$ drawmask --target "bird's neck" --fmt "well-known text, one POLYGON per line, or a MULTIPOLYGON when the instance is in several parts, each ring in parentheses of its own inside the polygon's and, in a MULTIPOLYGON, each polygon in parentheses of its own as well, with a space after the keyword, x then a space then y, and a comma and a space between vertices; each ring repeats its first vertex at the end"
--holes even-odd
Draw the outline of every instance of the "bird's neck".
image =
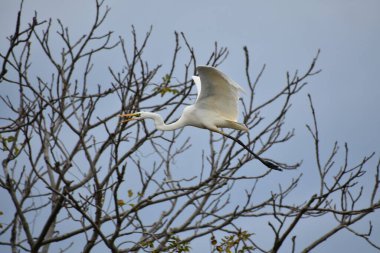
POLYGON ((156 127, 158 130, 167 131, 174 130, 184 126, 182 123, 182 120, 180 119, 177 121, 169 124, 165 124, 163 118, 158 114, 152 114, 150 118, 151 118, 154 120, 156 127))

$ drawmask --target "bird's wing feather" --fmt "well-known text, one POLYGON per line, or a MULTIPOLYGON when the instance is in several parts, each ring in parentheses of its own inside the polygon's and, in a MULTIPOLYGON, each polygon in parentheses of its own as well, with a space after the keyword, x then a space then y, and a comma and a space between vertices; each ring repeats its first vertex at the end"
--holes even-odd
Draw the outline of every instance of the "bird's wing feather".
MULTIPOLYGON (((206 66, 198 66, 197 70, 199 74, 201 85, 201 89, 198 89, 198 97, 195 106, 199 108, 211 110, 217 112, 221 116, 228 120, 237 121, 238 115, 238 103, 240 92, 243 92, 243 90, 239 85, 224 74, 220 71, 212 67, 206 66)), ((196 84, 198 82, 194 80, 196 84)))
POLYGON ((196 84, 197 92, 197 100, 201 92, 201 81, 199 76, 192 76, 192 78, 195 84, 196 84))

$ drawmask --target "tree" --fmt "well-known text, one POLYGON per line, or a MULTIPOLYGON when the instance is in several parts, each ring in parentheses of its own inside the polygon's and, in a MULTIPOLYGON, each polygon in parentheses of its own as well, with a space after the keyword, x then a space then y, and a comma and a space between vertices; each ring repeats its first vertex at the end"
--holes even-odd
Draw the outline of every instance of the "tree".
MULTIPOLYGON (((359 164, 350 164, 348 158, 348 144, 344 145, 344 161, 340 164, 337 158, 339 145, 335 143, 329 155, 322 156, 316 113, 309 94, 312 124, 307 126, 314 143, 314 150, 309 153, 316 158, 313 170, 318 173, 318 187, 312 195, 299 201, 289 196, 301 187, 302 172, 288 182, 277 182, 276 187, 263 191, 260 184, 274 173, 286 173, 300 168, 300 163, 292 164, 276 161, 288 169, 283 172, 263 170, 253 157, 238 145, 221 136, 209 133, 209 148, 203 150, 196 167, 185 175, 178 172, 175 162, 188 154, 194 138, 184 136, 183 129, 165 133, 155 130, 146 122, 122 123, 118 118, 119 113, 141 110, 148 110, 165 114, 168 121, 172 120, 182 111, 182 106, 194 102, 196 91, 190 77, 195 73, 197 56, 183 33, 176 33, 171 66, 151 66, 144 58, 144 51, 148 46, 150 30, 140 43, 133 27, 131 40, 114 39, 112 32, 101 33, 101 26, 110 11, 101 1, 96 1, 96 13, 93 25, 87 33, 75 40, 61 21, 40 20, 37 15, 26 26, 22 21, 22 3, 17 18, 14 35, 10 36, 8 50, 2 53, 0 85, 7 88, 1 95, 2 115, 0 129, 2 170, 0 176, 1 198, 12 206, 1 210, 1 245, 16 252, 83 251, 106 249, 113 252, 188 252, 193 241, 206 237, 213 252, 277 252, 290 246, 296 252, 297 229, 304 221, 312 220, 331 221, 330 227, 297 250, 309 252, 343 229, 365 240, 377 250, 380 246, 373 238, 371 221, 367 231, 358 230, 352 225, 363 223, 364 218, 372 219, 380 207, 379 188, 379 162, 375 168, 369 167, 368 162, 375 154, 364 157, 359 164), (96 56, 118 50, 124 63, 119 69, 108 67, 108 82, 96 85, 93 68, 97 65, 96 56), (265 220, 272 232, 271 244, 264 243, 254 237, 261 232, 260 228, 244 228, 238 224, 245 219, 265 220), (33 58, 41 48, 46 63, 44 74, 33 71, 33 58), (58 54, 56 46, 51 40, 55 35, 64 46, 58 54), (371 183, 363 179, 366 172, 375 175, 371 183), (239 188, 239 183, 250 181, 250 188, 239 188), (178 55, 180 51, 188 55, 184 63, 178 55), (231 198, 233 194, 239 194, 239 202, 231 198), (58 31, 54 33, 56 23, 58 31)), ((256 77, 252 78, 249 51, 244 47, 248 99, 242 102, 244 121, 253 134, 229 132, 241 140, 261 156, 279 145, 285 145, 294 135, 293 131, 286 131, 284 125, 292 100, 305 86, 308 79, 320 71, 315 68, 319 52, 304 73, 287 74, 285 86, 270 98, 260 104, 256 102, 257 88, 265 69, 264 65, 256 77), (264 118, 263 113, 267 108, 276 108, 281 105, 272 119, 264 118)), ((210 55, 207 65, 220 66, 228 55, 228 50, 215 43, 215 49, 210 55)))

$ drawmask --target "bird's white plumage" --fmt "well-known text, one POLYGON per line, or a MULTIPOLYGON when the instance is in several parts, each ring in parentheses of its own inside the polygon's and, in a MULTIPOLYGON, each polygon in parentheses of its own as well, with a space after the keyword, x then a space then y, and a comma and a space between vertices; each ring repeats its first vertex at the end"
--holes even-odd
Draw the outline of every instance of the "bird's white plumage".
POLYGON ((200 66, 196 68, 200 76, 193 76, 193 80, 197 87, 198 95, 195 104, 185 107, 181 116, 177 121, 170 124, 166 124, 161 116, 157 113, 145 112, 141 112, 119 115, 127 119, 122 122, 127 122, 134 119, 141 119, 150 118, 154 120, 157 129, 165 131, 173 130, 190 125, 195 127, 204 128, 217 132, 237 142, 248 151, 257 159, 270 169, 281 170, 277 164, 262 159, 252 151, 239 140, 223 132, 218 128, 230 128, 242 131, 250 130, 243 124, 237 122, 238 114, 238 104, 240 92, 243 91, 240 86, 220 71, 212 67, 206 66, 200 66))
POLYGON ((197 90, 197 100, 199 96, 201 91, 201 81, 199 76, 192 76, 192 78, 196 86, 197 90))
POLYGON ((230 128, 244 131, 248 131, 248 128, 243 124, 237 122, 238 114, 238 109, 239 93, 244 90, 236 83, 220 71, 213 67, 205 66, 198 66, 197 69, 199 76, 193 76, 193 79, 198 91, 197 101, 192 105, 185 107, 181 116, 177 121, 170 124, 165 124, 161 116, 155 113, 145 112, 141 112, 121 115, 124 117, 132 117, 129 119, 139 119, 150 118, 154 119, 157 129, 166 131, 180 128, 188 125, 202 128, 206 128, 216 132, 221 132, 220 128, 230 128))
POLYGON ((215 68, 207 66, 198 66, 197 69, 200 77, 194 76, 193 79, 198 89, 198 96, 196 102, 194 106, 201 109, 212 109, 216 113, 228 120, 237 121, 238 115, 238 103, 240 92, 244 91, 239 85, 228 77, 223 73, 215 68))

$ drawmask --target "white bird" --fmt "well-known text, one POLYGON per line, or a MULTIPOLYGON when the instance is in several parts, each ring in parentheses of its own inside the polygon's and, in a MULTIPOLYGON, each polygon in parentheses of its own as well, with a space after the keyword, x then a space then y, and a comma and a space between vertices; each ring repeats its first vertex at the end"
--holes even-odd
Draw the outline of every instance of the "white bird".
POLYGON ((239 96, 243 89, 235 82, 223 73, 215 68, 208 66, 198 66, 197 69, 199 76, 193 76, 193 80, 197 87, 198 93, 196 102, 192 105, 185 107, 181 116, 178 120, 170 124, 165 124, 163 119, 159 114, 150 112, 140 112, 125 114, 119 116, 126 119, 122 122, 133 120, 139 120, 147 118, 153 119, 158 130, 166 131, 173 130, 187 126, 191 126, 208 129, 221 134, 235 141, 247 150, 257 159, 270 169, 282 170, 277 165, 269 161, 262 159, 253 152, 238 139, 227 134, 220 130, 220 128, 230 128, 243 131, 248 131, 248 129, 244 124, 237 122, 238 116, 238 106, 239 96))

